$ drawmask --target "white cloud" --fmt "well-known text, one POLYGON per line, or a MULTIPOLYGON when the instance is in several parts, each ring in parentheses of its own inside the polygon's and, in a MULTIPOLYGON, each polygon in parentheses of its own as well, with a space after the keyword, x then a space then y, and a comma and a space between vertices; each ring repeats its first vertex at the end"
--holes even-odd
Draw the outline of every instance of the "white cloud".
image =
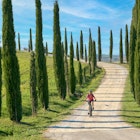
POLYGON ((117 11, 108 6, 100 4, 100 3, 93 1, 82 1, 82 6, 80 5, 79 7, 79 2, 77 1, 70 4, 73 4, 69 6, 68 4, 62 5, 60 5, 61 9, 60 7, 60 12, 71 15, 76 17, 88 19, 101 20, 105 19, 112 18, 115 16, 117 16, 117 11))

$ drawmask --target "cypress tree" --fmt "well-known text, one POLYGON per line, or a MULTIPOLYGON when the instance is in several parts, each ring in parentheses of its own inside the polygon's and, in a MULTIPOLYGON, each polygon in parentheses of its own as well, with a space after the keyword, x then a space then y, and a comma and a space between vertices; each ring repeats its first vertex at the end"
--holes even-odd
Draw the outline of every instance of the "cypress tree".
POLYGON ((65 52, 67 56, 68 53, 68 48, 67 35, 67 31, 65 27, 65 37, 64 41, 65 47, 65 52))
POLYGON ((86 80, 86 68, 84 66, 83 73, 83 81, 85 84, 86 80))
POLYGON ((30 68, 30 93, 31 99, 32 113, 33 116, 37 114, 38 99, 37 98, 36 83, 36 77, 35 62, 35 56, 34 52, 31 52, 30 68))
POLYGON ((91 77, 92 71, 91 61, 89 64, 89 73, 91 77))
POLYGON ((129 70, 130 76, 130 78, 131 90, 134 96, 135 99, 135 95, 134 90, 135 92, 134 88, 135 90, 134 85, 134 72, 135 74, 134 66, 135 56, 134 58, 135 54, 136 43, 137 35, 137 26, 138 18, 137 20, 138 16, 138 12, 137 14, 138 10, 137 11, 138 7, 137 9, 138 1, 139 0, 136 0, 135 6, 134 6, 132 14, 131 28, 130 33, 130 47, 129 58, 129 62, 130 70, 129 68, 130 72, 129 70))
POLYGON ((1 92, 2 88, 2 73, 1 60, 1 47, 0 49, 0 118, 1 116, 2 104, 2 90, 1 92))
POLYGON ((86 44, 85 47, 85 62, 87 62, 87 53, 86 44))
POLYGON ((113 34, 111 29, 110 34, 110 62, 112 62, 112 58, 113 50, 113 34))
POLYGON ((59 23, 59 8, 58 3, 59 2, 55 1, 54 6, 54 18, 53 33, 53 55, 54 67, 55 79, 57 87, 58 92, 61 98, 64 99, 65 99, 66 93, 66 88, 63 86, 66 86, 65 82, 64 67, 64 61, 62 53, 61 40, 60 26, 59 23))
POLYGON ((62 57, 63 59, 64 57, 64 45, 62 41, 61 45, 62 57))
POLYGON ((128 64, 129 60, 129 47, 128 34, 128 25, 126 23, 125 31, 126 29, 125 42, 125 47, 126 61, 128 64))
POLYGON ((31 52, 33 50, 32 39, 32 31, 30 27, 30 42, 29 40, 30 47, 29 48, 31 52))
POLYGON ((92 74, 94 74, 95 68, 95 44, 93 40, 92 44, 92 48, 91 55, 92 53, 91 58, 91 59, 92 65, 91 63, 92 69, 92 74))
POLYGON ((122 35, 122 29, 120 29, 120 62, 122 65, 123 61, 123 48, 122 35))
POLYGON ((77 41, 76 48, 76 53, 77 61, 79 61, 79 50, 78 43, 77 41))
POLYGON ((78 63, 78 82, 80 86, 82 85, 83 81, 83 77, 82 72, 83 74, 82 70, 82 67, 80 61, 78 63))
POLYGON ((88 48, 88 52, 89 64, 91 60, 91 52, 92 44, 92 40, 91 29, 89 29, 89 42, 88 46, 89 44, 88 48))
POLYGON ((65 75, 66 87, 66 91, 69 96, 70 96, 70 89, 69 76, 68 63, 68 61, 67 56, 65 51, 64 53, 64 61, 65 71, 65 75))
POLYGON ((73 56, 74 55, 73 51, 74 53, 73 48, 73 43, 72 32, 71 34, 70 47, 70 88, 71 94, 74 94, 76 86, 76 81, 74 69, 73 56))
POLYGON ((135 97, 136 101, 140 106, 140 3, 138 0, 138 18, 137 33, 137 39, 136 43, 135 58, 135 73, 134 71, 135 77, 135 97))
POLYGON ((48 55, 48 43, 46 41, 46 46, 45 53, 47 57, 48 55))
POLYGON ((83 34, 81 29, 80 36, 80 59, 83 59, 83 34))
POLYGON ((98 27, 98 61, 101 61, 102 57, 102 53, 101 44, 101 36, 100 27, 98 27))
POLYGON ((96 42, 94 40, 94 55, 95 59, 94 57, 95 63, 94 61, 95 65, 95 69, 97 66, 97 60, 96 56, 97 58, 96 54, 97 56, 96 51, 96 42))
POLYGON ((129 61, 130 59, 129 63, 130 69, 129 68, 130 79, 131 91, 134 95, 134 99, 135 98, 134 89, 134 59, 135 53, 136 39, 136 31, 133 25, 134 24, 131 24, 130 39, 130 51, 129 58, 130 56, 129 61))
POLYGON ((64 46, 62 41, 61 45, 61 49, 62 53, 61 51, 62 56, 61 67, 61 73, 64 73, 62 74, 61 75, 61 85, 62 83, 61 90, 61 96, 60 97, 64 100, 66 97, 66 90, 67 90, 65 78, 65 70, 64 57, 64 46))
POLYGON ((68 49, 67 36, 67 32, 65 27, 65 32, 64 45, 65 45, 64 48, 65 48, 64 51, 64 66, 65 74, 66 88, 66 92, 70 97, 70 90, 69 77, 68 63, 67 55, 68 49))
POLYGON ((2 4, 3 16, 3 25, 2 29, 3 45, 3 61, 4 75, 4 79, 6 90, 6 97, 7 107, 9 114, 10 119, 13 121, 20 122, 20 121, 22 118, 22 105, 20 87, 20 78, 19 69, 18 60, 16 56, 16 50, 15 35, 13 17, 12 4, 11 0, 3 0, 2 4))
POLYGON ((40 0, 35 0, 36 6, 36 49, 35 47, 36 55, 36 67, 37 83, 38 94, 42 107, 46 110, 48 107, 49 101, 48 84, 48 79, 46 65, 46 61, 44 53, 43 39, 42 34, 42 17, 41 4, 40 0))
POLYGON ((19 52, 21 50, 20 39, 20 34, 18 32, 18 46, 19 52))

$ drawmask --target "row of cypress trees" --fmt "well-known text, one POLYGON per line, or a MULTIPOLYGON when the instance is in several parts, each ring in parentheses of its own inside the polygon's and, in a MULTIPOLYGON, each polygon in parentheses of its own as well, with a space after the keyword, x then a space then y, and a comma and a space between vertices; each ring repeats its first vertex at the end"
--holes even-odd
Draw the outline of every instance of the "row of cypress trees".
MULTIPOLYGON (((15 34, 13 20, 12 4, 11 0, 7 1, 8 0, 3 0, 3 29, 2 27, 3 33, 3 59, 4 77, 5 81, 6 91, 7 106, 10 118, 13 121, 19 122, 22 118, 22 102, 20 88, 20 81, 19 68, 18 61, 16 55, 16 51, 15 34)), ((48 108, 49 104, 48 78, 47 73, 45 53, 44 49, 42 33, 42 19, 41 0, 35 0, 36 8, 36 40, 35 53, 31 52, 30 73, 30 88, 32 107, 32 113, 34 116, 37 112, 38 100, 37 98, 39 97, 41 105, 45 110, 48 108), (37 85, 37 91, 35 90, 37 85)), ((76 87, 76 78, 74 68, 74 51, 72 34, 71 32, 70 49, 70 69, 68 69, 68 62, 67 57, 68 51, 67 34, 65 28, 65 49, 61 41, 61 37, 59 21, 59 8, 57 0, 54 4, 54 17, 53 34, 54 32, 53 41, 54 42, 53 51, 54 69, 57 87, 60 98, 64 100, 66 97, 66 93, 70 94, 74 94, 76 87)), ((91 30, 89 30, 89 53, 88 62, 89 60, 90 73, 93 74, 97 65, 96 54, 96 44, 94 40, 92 40, 91 30)), ((79 60, 84 58, 83 54, 84 50, 83 43, 83 34, 81 30, 80 37, 80 51, 79 50, 77 42, 77 60, 79 61, 78 69, 79 67, 78 77, 78 81, 79 85, 82 85, 83 78, 82 75, 86 73, 82 69, 81 63, 79 60)), ((99 56, 98 58, 101 62, 101 40, 100 27, 98 27, 98 48, 99 56)), ((30 50, 32 51, 32 33, 30 28, 30 38, 29 45, 30 50)), ((20 49, 20 34, 18 34, 18 39, 19 51, 20 49)), ((2 104, 1 97, 1 91, 0 94, 0 116, 1 114, 1 102, 2 104)), ((87 52, 85 46, 85 61, 87 61, 87 52)), ((0 89, 2 82, 0 80, 0 89)), ((46 44, 46 51, 47 49, 47 42, 46 44)), ((1 69, 0 71, 0 78, 1 76, 1 69)), ((1 62, 0 65, 1 67, 1 62)))
MULTIPOLYGON (((11 0, 7 1, 8 0, 3 0, 2 4, 3 16, 2 36, 3 48, 2 54, 3 58, 2 57, 3 60, 4 84, 6 88, 6 97, 7 107, 9 114, 10 119, 13 121, 19 122, 22 118, 22 101, 20 87, 20 78, 18 60, 16 54, 16 50, 15 35, 13 17, 12 4, 11 0)), ((36 53, 35 55, 33 51, 31 54, 30 79, 30 88, 32 103, 32 114, 36 114, 38 101, 37 100, 37 93, 39 97, 41 104, 44 109, 48 108, 49 99, 48 92, 48 80, 46 66, 46 60, 44 54, 44 50, 42 32, 42 17, 41 4, 40 0, 36 0, 35 2, 36 6, 36 47, 35 51, 36 53), (36 91, 36 83, 37 85, 37 92, 36 91)), ((0 89, 2 84, 1 77, 2 70, 1 69, 1 60, 0 63, 0 89)), ((1 89, 0 92, 0 116, 1 114, 1 106, 2 102, 1 95, 1 89)), ((32 51, 32 49, 31 30, 30 31, 30 47, 32 51)), ((19 51, 20 49, 20 34, 18 34, 18 39, 19 51)), ((0 51, 0 60, 1 58, 1 49, 0 51)))
POLYGON ((140 1, 138 0, 136 0, 135 5, 132 12, 131 30, 130 33, 130 56, 129 60, 130 59, 129 63, 130 67, 130 78, 131 90, 137 103, 140 104, 140 1))
MULTIPOLYGON (((76 87, 76 82, 78 82, 81 86, 83 82, 83 71, 82 66, 80 60, 84 58, 84 52, 85 51, 85 61, 87 62, 87 53, 86 46, 84 51, 84 49, 83 42, 83 34, 81 30, 80 32, 80 51, 79 48, 78 43, 77 41, 76 48, 76 55, 78 63, 78 75, 76 80, 76 77, 74 67, 74 49, 72 33, 71 32, 70 45, 70 56, 69 62, 70 60, 69 69, 68 68, 68 59, 67 61, 68 53, 68 48, 67 35, 67 31, 65 27, 64 44, 64 46, 62 40, 61 42, 61 37, 59 15, 59 6, 57 1, 55 1, 54 6, 54 14, 53 35, 53 55, 54 67, 55 79, 57 87, 58 92, 60 96, 60 98, 64 100, 66 98, 66 94, 70 95, 75 93, 76 87)), ((96 62, 96 51, 95 40, 94 42, 91 38, 89 45, 90 43, 90 62, 92 74, 93 74, 97 63, 96 62)))

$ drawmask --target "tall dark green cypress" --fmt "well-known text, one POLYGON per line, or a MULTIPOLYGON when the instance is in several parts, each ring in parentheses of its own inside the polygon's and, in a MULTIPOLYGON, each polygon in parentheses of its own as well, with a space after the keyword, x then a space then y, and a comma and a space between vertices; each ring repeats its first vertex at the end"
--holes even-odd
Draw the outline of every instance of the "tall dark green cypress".
POLYGON ((66 56, 68 53, 68 48, 67 35, 67 31, 65 27, 65 39, 64 40, 65 50, 66 56))
POLYGON ((135 70, 134 70, 135 54, 136 43, 137 35, 137 28, 138 16, 138 12, 137 14, 138 10, 137 11, 138 7, 137 9, 138 1, 139 0, 136 0, 136 2, 132 12, 132 19, 131 23, 130 38, 130 45, 129 58, 129 62, 130 70, 129 68, 130 72, 129 70, 130 76, 130 78, 131 90, 134 96, 135 99, 135 95, 134 90, 135 92, 134 88, 135 89, 134 85, 135 87, 134 80, 135 79, 134 76, 135 70))
POLYGON ((110 54, 109 52, 110 56, 110 62, 112 62, 112 58, 113 50, 113 34, 111 29, 110 34, 110 54))
POLYGON ((64 45, 62 41, 61 44, 61 49, 62 53, 61 51, 62 55, 62 58, 64 58, 64 45))
POLYGON ((91 29, 89 29, 89 41, 88 46, 89 44, 88 49, 88 53, 89 67, 89 72, 91 76, 92 71, 91 67, 92 53, 91 54, 92 50, 92 40, 91 29))
POLYGON ((66 85, 65 80, 64 65, 64 60, 62 52, 61 41, 60 25, 59 24, 59 8, 58 3, 59 2, 55 1, 54 6, 54 16, 53 31, 53 55, 54 67, 55 79, 57 87, 58 92, 61 98, 64 99, 65 99, 66 95, 66 85))
POLYGON ((20 78, 19 69, 18 60, 16 56, 16 50, 15 35, 13 17, 12 4, 11 0, 3 0, 2 4, 3 16, 3 25, 2 29, 3 55, 3 61, 4 75, 4 79, 6 90, 6 97, 7 107, 9 114, 10 119, 13 121, 20 122, 20 121, 22 118, 22 102, 20 88, 20 78))
POLYGON ((102 57, 102 53, 101 42, 101 34, 100 27, 98 27, 98 61, 101 61, 102 57))
POLYGON ((0 118, 1 116, 2 104, 2 90, 1 92, 2 88, 2 72, 1 59, 1 46, 0 48, 0 118))
POLYGON ((41 4, 40 0, 35 0, 36 8, 36 49, 35 47, 36 55, 36 68, 37 80, 37 84, 38 94, 42 107, 46 110, 48 108, 49 102, 49 98, 48 83, 48 79, 46 65, 46 61, 44 53, 43 39, 42 34, 42 15, 41 4))
POLYGON ((64 53, 64 62, 65 70, 65 74, 66 88, 66 92, 70 97, 70 87, 69 74, 68 65, 68 61, 67 56, 65 50, 64 53))
POLYGON ((71 94, 74 94, 76 87, 76 80, 74 68, 73 56, 74 56, 73 46, 73 42, 72 33, 71 34, 70 47, 70 88, 71 94))
POLYGON ((136 31, 132 23, 131 25, 130 40, 130 50, 129 54, 130 53, 129 55, 130 59, 129 57, 129 62, 130 70, 129 68, 130 79, 131 91, 133 94, 135 99, 134 88, 134 62, 135 58, 134 60, 135 53, 136 39, 136 31))
POLYGON ((128 64, 129 60, 129 46, 128 33, 128 25, 126 23, 125 32, 126 32, 125 37, 125 47, 126 61, 128 64))
POLYGON ((86 67, 84 67, 83 70, 83 81, 85 84, 86 80, 86 67))
POLYGON ((36 76, 35 61, 35 56, 34 52, 31 52, 30 68, 30 94, 31 100, 32 114, 33 116, 37 114, 38 101, 36 87, 36 76))
POLYGON ((79 50, 78 41, 76 44, 76 53, 77 61, 79 61, 79 50))
POLYGON ((87 53, 86 44, 85 47, 85 62, 87 62, 87 53))
POLYGON ((96 46, 96 42, 94 40, 94 55, 95 59, 94 57, 95 63, 94 61, 95 65, 95 69, 97 66, 97 59, 96 46))
POLYGON ((18 32, 18 48, 19 52, 21 49, 20 38, 20 34, 18 32))
POLYGON ((60 97, 64 100, 66 97, 67 88, 66 85, 65 72, 65 68, 64 59, 65 61, 64 56, 65 55, 64 52, 65 54, 64 49, 64 45, 62 41, 61 46, 61 52, 62 56, 61 67, 61 73, 64 73, 62 74, 61 75, 61 86, 62 84, 61 89, 61 96, 60 97))
POLYGON ((122 35, 122 29, 120 29, 120 62, 122 65, 123 61, 123 48, 122 35))
POLYGON ((136 101, 140 106, 140 1, 138 1, 138 18, 137 33, 137 39, 136 43, 135 58, 135 73, 134 71, 135 76, 134 74, 135 78, 134 76, 135 80, 134 79, 135 83, 134 81, 135 85, 135 97, 136 101))
POLYGON ((80 36, 80 59, 83 59, 83 51, 84 53, 83 48, 83 33, 81 29, 80 36))
POLYGON ((31 52, 33 50, 32 39, 32 31, 30 27, 30 38, 29 45, 30 43, 30 48, 29 48, 31 52))
POLYGON ((46 41, 45 53, 47 57, 48 55, 48 43, 46 41))
POLYGON ((88 46, 89 44, 88 49, 88 58, 90 64, 91 58, 91 52, 92 44, 92 40, 91 29, 89 29, 89 41, 88 46))
POLYGON ((82 69, 81 62, 79 60, 78 65, 78 82, 80 86, 82 85, 83 81, 83 77, 82 72, 83 74, 82 69))
POLYGON ((92 44, 92 48, 91 55, 92 53, 91 58, 91 59, 92 65, 91 63, 92 69, 92 73, 94 76, 95 66, 95 44, 93 40, 92 44))
POLYGON ((70 83, 69 79, 69 75, 68 62, 67 54, 68 52, 68 48, 67 35, 67 31, 65 27, 65 31, 64 44, 64 49, 65 47, 64 52, 64 64, 65 74, 66 88, 66 93, 69 97, 70 95, 70 86, 69 81, 70 83))

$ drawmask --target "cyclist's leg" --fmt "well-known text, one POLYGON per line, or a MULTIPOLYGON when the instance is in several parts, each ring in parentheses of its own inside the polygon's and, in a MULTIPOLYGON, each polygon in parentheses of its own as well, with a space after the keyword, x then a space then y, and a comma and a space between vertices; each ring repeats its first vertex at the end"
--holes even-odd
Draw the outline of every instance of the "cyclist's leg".
POLYGON ((94 110, 94 101, 92 101, 92 107, 94 110))

